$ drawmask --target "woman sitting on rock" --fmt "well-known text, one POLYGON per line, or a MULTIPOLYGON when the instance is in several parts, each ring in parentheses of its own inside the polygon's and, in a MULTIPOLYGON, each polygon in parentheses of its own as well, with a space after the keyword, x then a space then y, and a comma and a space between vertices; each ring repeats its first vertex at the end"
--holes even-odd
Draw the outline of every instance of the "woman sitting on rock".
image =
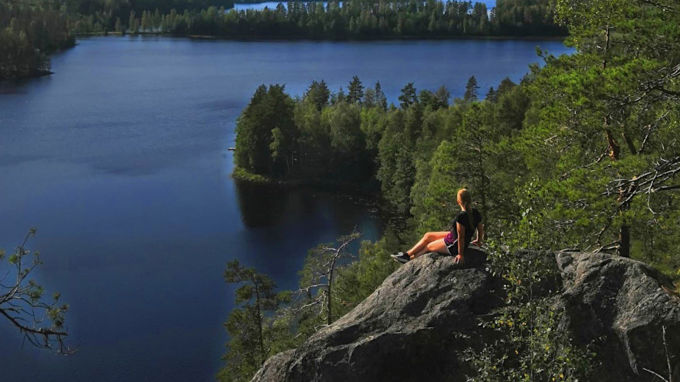
POLYGON ((484 227, 482 223, 482 217, 478 210, 471 207, 471 197, 470 192, 466 189, 460 189, 457 194, 457 202, 461 210, 452 222, 451 231, 427 232, 418 243, 406 252, 401 252, 391 256, 397 261, 401 263, 405 263, 428 252, 435 252, 455 256, 454 262, 458 264, 464 264, 464 250, 471 244, 481 247, 484 234, 484 227), (475 240, 471 241, 474 231, 478 231, 475 240))

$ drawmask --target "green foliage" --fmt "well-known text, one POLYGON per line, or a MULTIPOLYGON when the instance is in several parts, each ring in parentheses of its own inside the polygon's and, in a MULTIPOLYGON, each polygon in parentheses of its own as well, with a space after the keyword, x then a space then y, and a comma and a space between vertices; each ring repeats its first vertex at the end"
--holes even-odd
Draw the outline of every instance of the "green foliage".
POLYGON ((424 211, 419 217, 419 227, 421 231, 441 231, 446 230, 456 212, 456 196, 458 189, 465 185, 461 183, 462 179, 458 175, 458 162, 456 161, 458 152, 458 147, 452 143, 446 140, 441 142, 430 161, 428 168, 431 176, 427 180, 425 188, 418 191, 422 193, 422 199, 418 200, 423 204, 415 208, 414 206, 414 211, 424 211))
POLYGON ((400 108, 405 109, 414 104, 418 101, 416 94, 416 90, 414 86, 413 82, 409 82, 401 91, 401 95, 399 96, 400 108))
MULTIPOLYGON (((555 57, 539 52, 546 66, 534 65, 519 85, 506 78, 483 100, 478 100, 475 81, 469 80, 466 97, 449 106, 447 90, 417 92, 412 82, 405 86, 399 99, 400 107, 387 107, 378 85, 358 96, 358 77, 352 81, 349 97, 341 93, 317 96, 314 83, 303 98, 294 102, 294 119, 299 137, 296 145, 300 157, 290 174, 336 174, 360 163, 373 163, 361 179, 377 179, 383 197, 408 223, 376 243, 362 243, 359 260, 339 267, 331 305, 336 314, 343 314, 368 296, 395 267, 386 257, 423 230, 442 230, 455 214, 455 191, 467 185, 484 217, 492 248, 493 271, 505 281, 506 306, 485 327, 496 340, 470 350, 468 361, 477 374, 468 377, 472 380, 495 381, 518 380, 587 380, 587 373, 598 358, 588 348, 572 342, 560 327, 563 313, 553 307, 550 300, 560 288, 554 261, 541 253, 521 252, 514 257, 496 248, 501 242, 505 248, 570 248, 617 251, 648 262, 677 279, 680 275, 680 202, 678 198, 680 166, 679 122, 680 118, 680 8, 671 0, 604 1, 557 0, 556 15, 570 30, 569 44, 578 49, 575 55, 555 57)), ((280 348, 294 345, 312 333, 328 316, 288 314, 281 313, 281 334, 280 348)), ((526 1, 499 1, 495 19, 528 25, 552 11, 526 1)), ((438 28, 437 16, 427 21, 429 30, 438 28)), ((399 22, 400 33, 410 27, 399 22)), ((468 15, 479 15, 479 8, 468 15)))
POLYGON ((116 25, 117 20, 127 20, 127 30, 131 33, 166 33, 176 35, 209 35, 236 38, 267 38, 352 39, 398 38, 402 37, 439 38, 473 35, 511 35, 515 36, 542 35, 556 36, 565 34, 565 29, 555 24, 553 20, 553 10, 548 0, 499 1, 495 9, 490 13, 484 4, 461 1, 428 1, 420 3, 406 0, 375 3, 359 0, 340 2, 294 2, 261 11, 224 11, 232 7, 232 0, 170 1, 149 0, 145 1, 109 0, 90 1, 73 0, 68 8, 69 13, 80 16, 74 26, 79 33, 100 33, 124 28, 116 25))
POLYGON ((545 57, 547 64, 543 70, 534 69, 533 80, 526 88, 532 100, 517 147, 523 154, 532 178, 522 186, 518 201, 523 206, 521 235, 531 235, 538 246, 551 247, 568 245, 596 249, 616 249, 620 254, 651 260, 668 270, 680 264, 666 255, 650 257, 651 253, 668 250, 667 244, 650 239, 662 230, 665 237, 678 236, 680 224, 670 224, 669 216, 676 216, 677 194, 673 192, 675 174, 680 172, 677 137, 678 93, 677 69, 680 41, 679 15, 674 2, 618 1, 598 1, 588 2, 566 0, 557 2, 557 16, 571 28, 568 42, 580 51, 574 56, 545 57))
POLYGON ((560 312, 555 310, 548 302, 543 300, 529 304, 512 311, 506 311, 492 323, 487 325, 487 329, 494 331, 498 339, 485 345, 480 351, 469 350, 465 358, 476 372, 468 381, 499 381, 570 381, 574 382, 588 380, 588 374, 592 368, 596 355, 585 348, 574 345, 567 333, 559 328, 560 312))
POLYGON ((466 84, 464 96, 463 100, 466 102, 470 102, 475 101, 479 98, 478 97, 477 93, 479 88, 476 78, 472 75, 468 80, 467 84, 466 84))
POLYGON ((298 132, 293 119, 293 101, 284 91, 284 85, 271 85, 267 88, 263 85, 257 89, 250 102, 238 120, 236 130, 236 149, 234 158, 236 165, 254 174, 269 176, 281 176, 289 171, 292 164, 298 132))
POLYGON ((69 308, 68 304, 60 304, 61 293, 54 293, 51 300, 45 297, 45 288, 31 278, 32 272, 42 264, 39 251, 30 251, 27 247, 27 243, 37 232, 35 228, 31 228, 20 245, 16 249, 7 259, 8 268, 2 262, 5 252, 0 250, 0 270, 3 274, 3 282, 0 286, 0 316, 4 318, 20 332, 28 343, 39 348, 49 349, 67 355, 73 351, 64 344, 64 339, 68 334, 64 326, 66 313, 69 308))
POLYGON ((277 309, 280 305, 289 301, 289 293, 275 293, 276 285, 270 278, 263 274, 258 273, 252 268, 244 267, 236 260, 229 262, 224 273, 225 282, 241 285, 235 290, 235 302, 238 307, 233 309, 224 325, 229 335, 230 339, 227 345, 227 352, 223 358, 226 362, 226 366, 218 373, 218 379, 225 381, 248 381, 261 366, 268 357, 274 354, 274 350, 279 350, 271 345, 275 338, 280 336, 280 329, 275 320, 267 316, 277 309))
POLYGON ((352 234, 338 238, 336 243, 321 244, 314 248, 310 249, 303 268, 300 272, 300 290, 303 294, 302 304, 307 307, 319 306, 319 318, 324 318, 327 325, 330 325, 338 315, 334 314, 337 298, 335 295, 335 276, 339 267, 345 258, 353 256, 348 251, 348 246, 360 237, 359 232, 353 232, 352 234))
POLYGON ((359 78, 355 74, 349 84, 348 89, 348 103, 360 103, 364 97, 364 89, 362 84, 359 78))
POLYGON ((49 61, 47 55, 55 51, 74 45, 75 41, 69 29, 67 17, 55 6, 51 6, 49 2, 41 2, 37 4, 30 4, 20 1, 1 0, 0 7, 0 80, 30 77, 48 73, 50 68, 49 61))
POLYGON ((554 308, 551 297, 559 293, 561 286, 560 278, 551 252, 531 252, 519 251, 512 254, 498 249, 492 242, 490 257, 493 267, 492 273, 505 279, 504 287, 507 305, 492 320, 485 323, 485 328, 491 331, 490 338, 496 338, 493 342, 481 344, 480 350, 468 349, 466 359, 477 373, 469 378, 470 381, 504 381, 508 380, 527 381, 539 380, 544 381, 571 381, 588 380, 588 375, 594 364, 597 357, 588 348, 574 344, 567 333, 560 326, 562 312, 554 308))
POLYGON ((383 195, 395 208, 400 213, 406 213, 410 206, 410 191, 414 181, 415 167, 413 160, 413 146, 407 143, 411 141, 405 125, 405 110, 394 110, 387 115, 386 126, 378 146, 378 157, 379 167, 376 176, 380 182, 383 195))
POLYGON ((339 270, 335 286, 336 291, 335 310, 339 318, 361 302, 373 292, 398 266, 388 255, 394 252, 394 248, 389 248, 387 236, 376 242, 362 241, 358 260, 346 265, 339 270))
POLYGON ((274 182, 274 179, 270 178, 257 174, 253 174, 240 167, 236 167, 232 173, 232 177, 237 180, 243 181, 256 184, 270 184, 274 182))

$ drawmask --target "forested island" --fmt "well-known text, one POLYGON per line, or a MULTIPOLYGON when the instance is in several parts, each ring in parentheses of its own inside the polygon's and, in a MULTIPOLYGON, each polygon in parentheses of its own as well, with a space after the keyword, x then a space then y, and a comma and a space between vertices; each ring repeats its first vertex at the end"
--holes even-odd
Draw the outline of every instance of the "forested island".
POLYGON ((566 29, 554 23, 553 8, 548 0, 499 0, 495 8, 489 10, 484 4, 465 1, 431 1, 423 2, 399 0, 391 1, 356 0, 325 3, 294 1, 273 9, 240 11, 230 10, 233 6, 233 0, 170 1, 150 0, 142 1, 122 0, 110 1, 58 0, 38 2, 19 0, 0 0, 0 71, 0 80, 35 76, 49 73, 49 53, 75 45, 75 36, 114 34, 155 34, 246 39, 372 40, 377 39, 437 39, 492 36, 509 37, 534 36, 549 37, 566 35, 566 29))
POLYGON ((675 280, 680 268, 680 210, 679 206, 680 142, 678 138, 680 114, 680 7, 673 1, 563 1, 557 1, 556 19, 570 30, 566 43, 578 50, 574 55, 556 57, 541 53, 545 67, 533 66, 518 85, 506 79, 492 89, 479 89, 474 76, 469 80, 463 97, 451 101, 448 89, 417 90, 412 82, 404 85, 397 105, 388 103, 379 84, 364 84, 355 76, 344 90, 331 91, 322 79, 313 82, 302 96, 290 96, 282 85, 260 86, 238 120, 234 177, 248 181, 342 181, 376 188, 393 210, 408 220, 404 227, 391 227, 381 241, 361 243, 358 259, 332 268, 348 243, 359 238, 357 233, 311 250, 301 274, 300 290, 278 293, 270 278, 233 262, 224 274, 228 282, 241 284, 236 301, 242 306, 232 312, 226 324, 229 336, 223 380, 249 380, 270 355, 301 345, 316 329, 339 318, 368 296, 396 267, 385 259, 425 232, 445 230, 456 211, 456 191, 461 187, 469 188, 485 218, 494 270, 504 278, 507 302, 516 306, 496 318, 494 327, 504 339, 469 357, 479 374, 467 376, 475 380, 519 380, 531 374, 534 380, 587 380, 603 355, 575 343, 557 328, 562 311, 533 295, 533 286, 550 279, 552 270, 546 263, 527 256, 511 256, 509 251, 520 248, 572 248, 642 260, 675 280))

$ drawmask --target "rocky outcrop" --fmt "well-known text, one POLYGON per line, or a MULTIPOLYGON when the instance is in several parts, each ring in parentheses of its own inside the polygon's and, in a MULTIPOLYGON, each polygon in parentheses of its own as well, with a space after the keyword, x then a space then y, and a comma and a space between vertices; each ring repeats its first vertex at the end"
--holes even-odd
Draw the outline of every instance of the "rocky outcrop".
POLYGON ((624 258, 602 254, 561 252, 556 255, 556 260, 562 276, 564 288, 556 303, 566 311, 564 327, 578 343, 585 344, 593 343, 602 363, 600 370, 596 371, 599 380, 620 381, 659 381, 648 370, 656 372, 668 378, 668 360, 675 378, 680 378, 680 297, 672 292, 670 282, 652 268, 640 262, 624 258), (662 333, 665 326, 667 351, 662 333))
MULTIPOLYGON (((371 295, 353 310, 329 326, 316 333, 298 348, 271 357, 254 377, 254 381, 376 381, 381 380, 418 381, 464 381, 468 372, 462 359, 464 350, 491 337, 492 333, 479 325, 496 309, 503 309, 500 282, 483 269, 457 269, 450 257, 428 254, 408 263, 397 270, 371 295)), ((537 254, 554 258, 562 279, 563 289, 554 299, 554 304, 564 309, 566 315, 561 325, 578 343, 594 343, 603 363, 597 371, 597 381, 651 381, 651 375, 644 368, 668 375, 661 327, 666 327, 668 348, 673 366, 680 364, 675 356, 680 355, 680 305, 679 298, 664 288, 665 280, 651 268, 637 261, 601 254, 561 252, 556 254, 537 254)), ((520 252, 517 256, 538 255, 520 252)))

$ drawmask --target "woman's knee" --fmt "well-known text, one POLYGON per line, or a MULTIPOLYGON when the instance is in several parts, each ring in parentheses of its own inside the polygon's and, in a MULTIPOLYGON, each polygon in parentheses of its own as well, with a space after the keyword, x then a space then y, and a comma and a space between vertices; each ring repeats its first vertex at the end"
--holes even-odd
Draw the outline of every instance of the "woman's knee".
POLYGON ((436 239, 436 236, 434 232, 426 232, 423 237, 424 240, 428 241, 432 241, 436 239))

